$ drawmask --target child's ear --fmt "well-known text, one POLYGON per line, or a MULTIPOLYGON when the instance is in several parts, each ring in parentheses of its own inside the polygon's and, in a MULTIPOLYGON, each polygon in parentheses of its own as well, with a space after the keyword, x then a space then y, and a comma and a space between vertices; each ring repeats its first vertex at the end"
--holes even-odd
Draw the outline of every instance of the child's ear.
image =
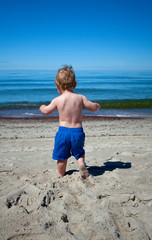
POLYGON ((58 83, 55 81, 54 83, 56 86, 57 87, 58 87, 58 83))
POLYGON ((62 93, 61 89, 58 83, 56 81, 55 84, 57 88, 59 94, 61 95, 62 93))
POLYGON ((73 87, 73 89, 75 89, 77 84, 77 83, 76 81, 73 87))
POLYGON ((56 81, 55 84, 58 90, 59 90, 59 85, 56 81))

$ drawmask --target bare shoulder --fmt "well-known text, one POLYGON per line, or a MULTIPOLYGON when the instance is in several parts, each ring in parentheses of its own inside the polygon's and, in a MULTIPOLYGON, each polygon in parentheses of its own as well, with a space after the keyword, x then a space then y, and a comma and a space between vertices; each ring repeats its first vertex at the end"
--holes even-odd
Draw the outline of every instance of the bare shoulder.
POLYGON ((52 100, 52 102, 57 104, 61 97, 61 95, 57 97, 52 100))
POLYGON ((79 95, 81 98, 83 102, 88 101, 87 97, 83 95, 79 94, 79 95))
POLYGON ((56 107, 58 107, 58 105, 60 101, 60 96, 59 96, 55 98, 51 101, 50 105, 56 107))
POLYGON ((83 99, 81 100, 87 99, 84 95, 78 94, 76 94, 80 97, 79 98, 83 99))

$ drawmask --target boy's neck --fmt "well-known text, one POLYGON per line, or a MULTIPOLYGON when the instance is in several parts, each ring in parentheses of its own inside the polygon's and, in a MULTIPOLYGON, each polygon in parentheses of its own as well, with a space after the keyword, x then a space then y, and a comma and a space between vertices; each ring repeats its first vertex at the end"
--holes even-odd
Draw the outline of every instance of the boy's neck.
POLYGON ((68 93, 69 92, 73 93, 74 88, 69 89, 67 90, 68 89, 64 90, 56 83, 57 89, 59 94, 62 95, 64 93, 68 93))
POLYGON ((72 93, 73 93, 73 89, 70 89, 66 90, 68 89, 64 90, 61 89, 61 94, 72 93))

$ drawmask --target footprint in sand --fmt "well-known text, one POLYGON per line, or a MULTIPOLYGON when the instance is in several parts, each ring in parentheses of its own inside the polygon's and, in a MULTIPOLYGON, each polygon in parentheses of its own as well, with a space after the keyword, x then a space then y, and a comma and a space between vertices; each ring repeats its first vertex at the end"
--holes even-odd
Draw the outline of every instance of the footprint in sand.
POLYGON ((40 195, 40 190, 38 189, 34 186, 29 185, 23 190, 18 191, 9 195, 6 200, 6 205, 9 209, 10 208, 13 206, 17 206, 23 209, 27 213, 29 214, 30 213, 37 210, 40 207, 41 203, 41 199, 42 199, 40 195))
POLYGON ((48 207, 49 204, 54 200, 55 200, 54 192, 50 190, 49 190, 45 196, 43 198, 41 205, 43 207, 48 207))
POLYGON ((20 191, 19 191, 8 196, 6 200, 6 205, 9 209, 10 208, 13 206, 18 205, 20 199, 23 194, 24 194, 26 193, 22 190, 20 191))

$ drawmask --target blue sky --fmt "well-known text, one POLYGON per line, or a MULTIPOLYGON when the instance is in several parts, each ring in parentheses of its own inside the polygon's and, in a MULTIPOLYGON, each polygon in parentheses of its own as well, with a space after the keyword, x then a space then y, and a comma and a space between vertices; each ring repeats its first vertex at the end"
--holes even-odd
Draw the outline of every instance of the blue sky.
POLYGON ((74 69, 107 70, 152 70, 152 0, 146 0, 83 0, 63 1, 59 0, 0 0, 0 70, 15 69, 57 69, 64 64, 69 64, 73 65, 74 69))

